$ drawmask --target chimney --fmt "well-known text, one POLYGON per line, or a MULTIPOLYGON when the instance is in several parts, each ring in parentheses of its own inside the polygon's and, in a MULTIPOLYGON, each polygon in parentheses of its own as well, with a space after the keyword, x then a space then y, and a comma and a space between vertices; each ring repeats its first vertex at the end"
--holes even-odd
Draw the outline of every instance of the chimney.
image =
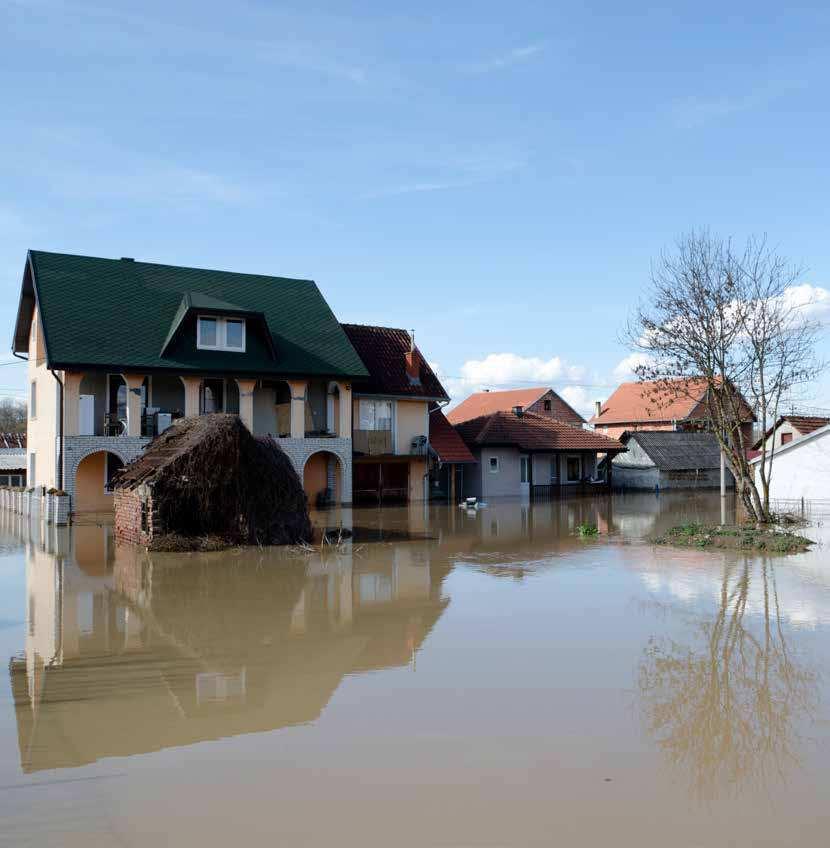
POLYGON ((597 400, 596 402, 595 400, 595 416, 598 417, 601 415, 602 409, 602 405, 601 401, 597 400))
POLYGON ((407 376, 411 384, 420 384, 420 363, 416 349, 415 351, 414 334, 414 330, 409 332, 410 342, 410 349, 405 355, 405 366, 407 376))
POLYGON ((514 413, 516 417, 521 418, 523 415, 523 408, 521 405, 517 405, 513 407, 513 413, 514 413))

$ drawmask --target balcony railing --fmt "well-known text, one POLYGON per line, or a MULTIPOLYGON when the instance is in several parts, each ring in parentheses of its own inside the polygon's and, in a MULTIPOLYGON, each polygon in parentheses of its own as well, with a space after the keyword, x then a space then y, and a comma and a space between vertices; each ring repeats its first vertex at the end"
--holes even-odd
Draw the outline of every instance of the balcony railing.
POLYGON ((391 430, 367 430, 355 429, 353 432, 353 448, 354 452, 366 455, 381 455, 393 453, 393 442, 391 430))

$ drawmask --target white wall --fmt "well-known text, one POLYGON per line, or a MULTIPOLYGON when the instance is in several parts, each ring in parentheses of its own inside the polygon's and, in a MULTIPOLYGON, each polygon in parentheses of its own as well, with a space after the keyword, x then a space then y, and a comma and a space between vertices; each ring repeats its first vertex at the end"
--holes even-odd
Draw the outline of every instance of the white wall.
MULTIPOLYGON (((830 500, 830 428, 818 435, 794 442, 792 447, 776 453, 772 467, 770 491, 770 497, 775 500, 830 500)), ((761 463, 755 463, 756 475, 761 463)))
POLYGON ((59 387, 57 381, 47 368, 39 311, 35 307, 30 335, 27 404, 30 400, 31 382, 35 381, 37 388, 36 415, 32 417, 30 409, 27 424, 27 474, 31 466, 31 454, 36 454, 35 476, 27 478, 27 485, 31 487, 43 485, 50 489, 57 484, 57 462, 56 458, 57 444, 59 397, 59 387))

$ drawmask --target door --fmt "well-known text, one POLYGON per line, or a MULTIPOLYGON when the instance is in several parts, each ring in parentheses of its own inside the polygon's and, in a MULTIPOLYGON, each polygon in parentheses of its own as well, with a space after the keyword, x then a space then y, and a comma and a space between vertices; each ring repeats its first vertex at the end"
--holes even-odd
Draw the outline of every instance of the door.
POLYGON ((79 400, 79 435, 86 436, 91 435, 95 435, 94 408, 94 395, 80 395, 79 400))
POLYGON ((524 497, 529 497, 530 491, 530 455, 520 455, 520 494, 524 497))

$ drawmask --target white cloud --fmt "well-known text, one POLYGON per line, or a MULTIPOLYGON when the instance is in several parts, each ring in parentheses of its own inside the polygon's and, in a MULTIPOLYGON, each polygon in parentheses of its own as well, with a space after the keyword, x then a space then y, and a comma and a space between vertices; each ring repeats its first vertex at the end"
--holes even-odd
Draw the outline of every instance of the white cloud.
POLYGON ((805 283, 800 285, 789 287, 784 296, 784 301, 787 306, 802 309, 807 316, 822 323, 830 322, 830 291, 825 288, 805 283))
POLYGON ((618 381, 623 382, 630 381, 636 378, 636 368, 642 366, 650 364, 654 360, 648 354, 640 352, 636 352, 630 354, 620 361, 615 367, 613 371, 613 375, 618 381))
POLYGON ((504 352, 487 354, 483 359, 466 361, 460 368, 458 374, 448 375, 436 362, 430 364, 452 399, 451 404, 456 404, 472 393, 486 389, 498 390, 536 386, 554 386, 566 384, 560 393, 566 401, 583 414, 591 411, 593 399, 583 386, 572 385, 586 379, 587 369, 583 366, 571 364, 557 356, 546 360, 538 357, 524 357, 517 354, 504 352))
POLYGON ((539 54, 545 47, 541 44, 530 44, 511 49, 504 53, 483 61, 463 65, 462 70, 469 73, 486 73, 509 67, 526 61, 539 54))
MULTIPOLYGON (((597 390, 587 390, 584 386, 570 385, 561 389, 558 393, 571 407, 582 415, 587 420, 595 413, 595 401, 601 399, 597 395, 597 390)), ((606 392, 600 392, 601 395, 606 392)))

